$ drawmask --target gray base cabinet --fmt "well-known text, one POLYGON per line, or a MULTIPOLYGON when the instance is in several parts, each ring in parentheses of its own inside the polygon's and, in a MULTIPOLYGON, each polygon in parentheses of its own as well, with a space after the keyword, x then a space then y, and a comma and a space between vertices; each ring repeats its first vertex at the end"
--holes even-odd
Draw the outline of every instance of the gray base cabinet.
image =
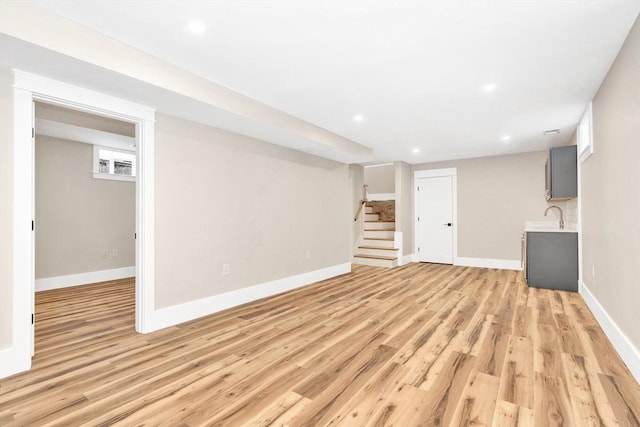
POLYGON ((578 234, 573 232, 527 232, 526 241, 526 267, 527 283, 531 287, 570 291, 578 291, 578 234))

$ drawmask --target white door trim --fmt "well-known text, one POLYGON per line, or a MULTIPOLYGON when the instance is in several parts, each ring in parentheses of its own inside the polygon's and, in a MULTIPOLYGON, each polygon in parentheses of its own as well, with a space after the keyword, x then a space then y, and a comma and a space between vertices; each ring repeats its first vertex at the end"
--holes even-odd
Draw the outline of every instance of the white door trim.
POLYGON ((418 251, 418 247, 420 243, 420 239, 418 233, 419 228, 417 219, 419 215, 418 190, 418 180, 422 178, 447 177, 452 177, 452 205, 453 236, 453 252, 452 257, 454 265, 458 257, 457 240, 457 227, 458 223, 457 218, 457 168, 447 168, 423 170, 414 171, 414 195, 413 193, 414 201, 414 253, 417 259, 418 251))
POLYGON ((31 225, 34 202, 32 195, 34 171, 33 165, 32 126, 33 101, 41 101, 134 123, 136 127, 138 170, 136 191, 136 330, 143 333, 148 330, 154 310, 154 134, 155 109, 107 95, 17 70, 13 70, 14 79, 13 90, 14 99, 13 124, 14 175, 13 222, 12 344, 10 349, 0 352, 2 364, 7 363, 0 376, 10 375, 30 368, 32 331, 31 322, 35 274, 33 267, 33 244, 31 225))

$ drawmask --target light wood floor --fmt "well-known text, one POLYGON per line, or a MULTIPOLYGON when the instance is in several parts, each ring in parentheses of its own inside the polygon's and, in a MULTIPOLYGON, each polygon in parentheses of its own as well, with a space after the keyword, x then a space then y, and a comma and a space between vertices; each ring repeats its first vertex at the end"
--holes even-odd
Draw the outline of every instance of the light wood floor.
POLYGON ((151 425, 184 426, 217 425, 363 426, 512 425, 556 426, 640 425, 640 388, 612 348, 578 294, 528 289, 517 272, 413 263, 393 270, 355 265, 353 273, 145 336, 134 333, 133 280, 38 293, 37 298, 36 356, 31 371, 0 381, 0 426, 151 425))

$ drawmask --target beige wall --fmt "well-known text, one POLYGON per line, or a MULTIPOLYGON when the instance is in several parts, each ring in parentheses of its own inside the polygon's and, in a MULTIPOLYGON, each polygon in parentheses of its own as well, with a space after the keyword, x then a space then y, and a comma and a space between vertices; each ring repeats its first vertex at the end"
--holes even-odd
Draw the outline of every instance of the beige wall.
POLYGON ((133 266, 135 262, 135 182, 96 179, 92 177, 93 145, 37 135, 35 155, 35 198, 36 214, 35 269, 36 279, 133 266), (104 250, 118 250, 118 257, 103 258, 104 250))
POLYGON ((13 258, 12 254, 13 234, 13 201, 13 151, 12 147, 13 139, 13 104, 12 87, 13 79, 9 71, 0 68, 0 349, 11 346, 12 340, 12 280, 13 270, 12 266, 13 258))
POLYGON ((35 102, 35 114, 36 118, 49 120, 97 130, 131 137, 135 137, 135 125, 118 120, 100 116, 92 113, 87 113, 45 103, 35 102))
POLYGON ((544 166, 547 155, 546 151, 535 152, 416 165, 413 170, 420 170, 457 167, 458 257, 464 257, 507 260, 519 260, 521 256, 521 238, 525 221, 549 220, 543 216, 547 205, 544 196, 544 166))
MULTIPOLYGON (((355 218, 361 203, 364 197, 364 192, 363 188, 364 182, 364 167, 354 164, 349 166, 349 172, 351 195, 352 219, 355 218)), ((352 221, 352 246, 355 250, 355 247, 361 234, 363 227, 365 206, 362 207, 357 221, 352 221)))
POLYGON ((365 167, 364 170, 364 176, 365 184, 368 184, 368 193, 394 193, 395 189, 395 169, 393 164, 388 164, 388 165, 365 167))
POLYGON ((582 280, 611 317, 636 348, 640 349, 640 249, 640 22, 637 20, 612 67, 593 100, 593 136, 594 152, 581 167, 582 240, 583 256, 582 280))
POLYGON ((395 193, 396 231, 403 233, 403 256, 413 254, 414 250, 413 221, 414 214, 413 203, 413 167, 405 162, 394 162, 395 176, 395 193))
POLYGON ((348 166, 166 115, 156 114, 156 307, 161 308, 336 265, 351 262, 352 199, 348 166), (222 276, 222 266, 225 262, 230 265, 231 275, 222 276), (311 258, 305 258, 308 250, 311 258))

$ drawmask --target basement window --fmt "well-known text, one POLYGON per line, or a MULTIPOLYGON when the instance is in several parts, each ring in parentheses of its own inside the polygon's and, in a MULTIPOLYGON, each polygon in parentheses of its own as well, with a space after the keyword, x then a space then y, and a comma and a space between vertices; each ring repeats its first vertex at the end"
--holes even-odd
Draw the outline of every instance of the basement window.
POLYGON ((109 147, 105 147, 94 145, 93 178, 129 181, 135 181, 136 173, 136 153, 132 151, 123 150, 109 147))

